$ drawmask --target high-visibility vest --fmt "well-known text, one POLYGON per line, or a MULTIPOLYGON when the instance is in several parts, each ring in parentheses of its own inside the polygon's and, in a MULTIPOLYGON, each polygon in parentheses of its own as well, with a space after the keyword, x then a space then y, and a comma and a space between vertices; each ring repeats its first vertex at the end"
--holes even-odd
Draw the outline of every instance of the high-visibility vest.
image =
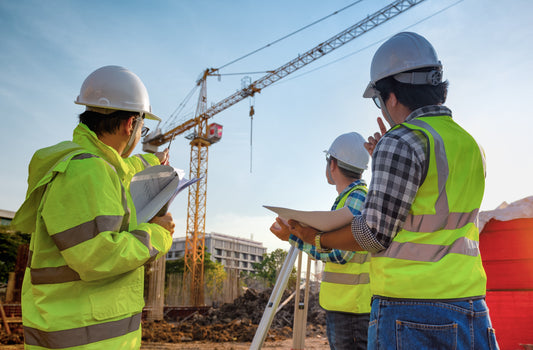
POLYGON ((428 299, 458 299, 485 295, 486 288, 486 277, 482 264, 479 248, 479 233, 477 224, 477 216, 484 191, 485 175, 484 155, 476 141, 449 116, 432 116, 413 119, 398 126, 420 131, 426 136, 429 143, 428 153, 429 163, 426 177, 418 191, 403 227, 393 239, 389 247, 383 251, 372 254, 371 269, 371 287, 374 295, 397 298, 428 299))
POLYGON ((25 273, 22 291, 22 314, 26 349, 139 349, 141 338, 140 322, 143 306, 144 264, 165 255, 172 243, 171 235, 159 225, 147 223, 137 224, 136 213, 128 188, 128 183, 134 173, 143 169, 147 162, 153 165, 160 164, 154 155, 142 158, 132 157, 124 161, 116 151, 100 142, 86 126, 80 124, 74 131, 74 142, 65 142, 37 152, 30 163, 29 188, 26 201, 16 215, 14 222, 16 227, 30 228, 32 233, 28 263, 25 273))
MULTIPOLYGON (((371 298, 369 273, 370 271, 370 253, 363 251, 355 253, 350 261, 344 264, 340 264, 326 261, 320 287, 319 300, 321 307, 329 311, 334 311, 350 313, 369 313, 371 306, 371 298)), ((359 185, 353 187, 350 191, 346 193, 337 205, 336 210, 344 207, 346 200, 351 192, 355 190, 361 190, 367 193, 367 186, 359 185)))

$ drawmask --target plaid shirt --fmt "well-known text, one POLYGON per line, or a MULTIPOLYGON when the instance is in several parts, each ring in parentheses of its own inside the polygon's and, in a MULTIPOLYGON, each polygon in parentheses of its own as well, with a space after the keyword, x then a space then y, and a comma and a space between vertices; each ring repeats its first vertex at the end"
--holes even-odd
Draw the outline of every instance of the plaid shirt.
MULTIPOLYGON (((329 252, 325 253, 318 253, 315 246, 304 242, 299 238, 291 234, 289 238, 290 244, 305 252, 315 259, 325 262, 331 262, 340 264, 344 264, 350 261, 355 253, 356 252, 333 249, 329 252)), ((348 195, 344 205, 349 208, 353 215, 357 215, 361 214, 366 195, 363 191, 356 189, 348 195)), ((342 191, 336 199, 331 210, 336 210, 338 203, 345 195, 349 191, 355 186, 361 185, 366 186, 365 181, 361 179, 353 182, 342 191)))
MULTIPOLYGON (((423 133, 403 127, 399 127, 393 130, 389 130, 378 142, 372 156, 372 178, 366 202, 361 215, 355 216, 352 222, 352 233, 355 239, 363 249, 372 252, 378 252, 387 248, 397 233, 402 229, 418 190, 425 178, 428 168, 428 141, 423 133)), ((420 108, 412 112, 406 119, 406 122, 419 117, 427 117, 447 115, 451 117, 451 112, 447 107, 435 105, 420 108)))

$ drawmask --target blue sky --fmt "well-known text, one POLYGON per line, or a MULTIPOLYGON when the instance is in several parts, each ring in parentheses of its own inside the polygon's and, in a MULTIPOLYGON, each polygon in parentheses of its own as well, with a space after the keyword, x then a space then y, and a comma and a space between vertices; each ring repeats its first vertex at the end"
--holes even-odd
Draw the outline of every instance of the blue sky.
MULTIPOLYGON (((263 204, 309 210, 328 210, 336 197, 335 188, 325 182, 325 160, 323 152, 339 134, 354 130, 367 137, 377 130, 376 118, 381 114, 371 101, 361 97, 369 78, 370 61, 380 41, 406 29, 420 33, 432 42, 444 66, 444 76, 451 83, 447 104, 452 110, 455 119, 478 140, 487 154, 487 184, 481 210, 492 210, 505 201, 512 202, 533 194, 531 179, 533 164, 530 153, 533 148, 531 98, 533 26, 531 20, 533 2, 526 0, 426 0, 421 4, 263 90, 254 100, 253 141, 250 146, 249 100, 245 100, 218 114, 211 120, 224 126, 223 139, 209 149, 206 232, 219 232, 262 241, 270 250, 288 245, 278 240, 267 230, 276 216, 263 208, 263 204)), ((153 112, 165 121, 169 118, 206 68, 219 67, 356 1, 352 0, 238 1, 134 1, 0 0, 0 102, 3 112, 0 143, 0 208, 15 211, 23 201, 26 189, 27 165, 35 150, 70 138, 83 108, 73 103, 86 76, 98 67, 113 64, 129 68, 141 78, 149 91, 153 112)), ((388 0, 365 0, 281 42, 223 69, 222 73, 258 72, 277 68, 392 2, 388 0)), ((240 90, 242 74, 208 79, 207 92, 209 106, 240 90)), ((179 135, 171 145, 170 164, 189 172, 190 145, 179 135)), ((185 235, 187 195, 183 192, 170 207, 177 225, 175 237, 185 235)), ((246 74, 255 80, 265 74, 246 74)), ((370 181, 371 172, 367 171, 364 178, 370 181)), ((156 123, 148 122, 149 127, 156 128, 156 123)))

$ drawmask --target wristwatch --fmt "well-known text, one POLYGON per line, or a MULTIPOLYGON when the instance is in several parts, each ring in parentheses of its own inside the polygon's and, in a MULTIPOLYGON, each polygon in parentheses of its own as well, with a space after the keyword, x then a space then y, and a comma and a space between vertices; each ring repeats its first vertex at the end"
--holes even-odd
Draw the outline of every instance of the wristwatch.
POLYGON ((314 238, 316 250, 319 253, 324 253, 329 252, 332 250, 330 249, 323 249, 321 246, 320 241, 321 235, 325 232, 320 231, 315 234, 315 240, 314 238))

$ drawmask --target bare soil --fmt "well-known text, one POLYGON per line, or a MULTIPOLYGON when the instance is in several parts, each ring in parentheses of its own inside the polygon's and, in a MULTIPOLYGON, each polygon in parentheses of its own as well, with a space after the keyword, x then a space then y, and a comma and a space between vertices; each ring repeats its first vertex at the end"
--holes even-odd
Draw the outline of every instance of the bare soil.
MULTIPOLYGON (((251 342, 228 342, 224 343, 204 342, 197 342, 173 344, 169 343, 149 343, 143 342, 140 350, 205 350, 247 350, 251 347, 251 342)), ((330 350, 327 340, 320 336, 305 339, 305 349, 326 350, 330 350)), ((293 349, 292 344, 292 339, 285 339, 287 340, 267 341, 263 344, 262 349, 276 349, 285 350, 293 349)), ((0 350, 23 350, 24 348, 23 344, 13 345, 0 345, 0 350)))
MULTIPOLYGON (((193 342, 191 343, 172 344, 158 343, 143 343, 141 350, 174 350, 178 349, 191 350, 202 350, 206 349, 213 350, 247 350, 251 347, 251 342, 228 342, 224 343, 204 342, 193 342)), ((330 349, 326 338, 319 336, 305 339, 305 349, 326 350, 330 349)), ((292 343, 292 339, 286 339, 284 340, 268 341, 264 342, 262 349, 276 349, 285 350, 293 349, 292 343)))
MULTIPOLYGON (((159 350, 184 349, 249 349, 266 305, 270 296, 271 290, 260 292, 250 289, 232 303, 224 304, 218 308, 211 308, 204 314, 195 314, 183 319, 169 319, 152 322, 142 321, 142 349, 159 350)), ((294 299, 278 312, 273 319, 262 348, 283 349, 292 349, 292 330, 294 303, 294 299)), ((325 324, 325 313, 318 305, 318 294, 310 294, 305 342, 305 349, 329 349, 326 337, 325 324)), ((0 326, 0 349, 5 350, 23 349, 23 338, 22 327, 13 325, 11 335, 7 335, 4 328, 0 326)), ((291 294, 286 290, 282 300, 286 299, 291 294)))

